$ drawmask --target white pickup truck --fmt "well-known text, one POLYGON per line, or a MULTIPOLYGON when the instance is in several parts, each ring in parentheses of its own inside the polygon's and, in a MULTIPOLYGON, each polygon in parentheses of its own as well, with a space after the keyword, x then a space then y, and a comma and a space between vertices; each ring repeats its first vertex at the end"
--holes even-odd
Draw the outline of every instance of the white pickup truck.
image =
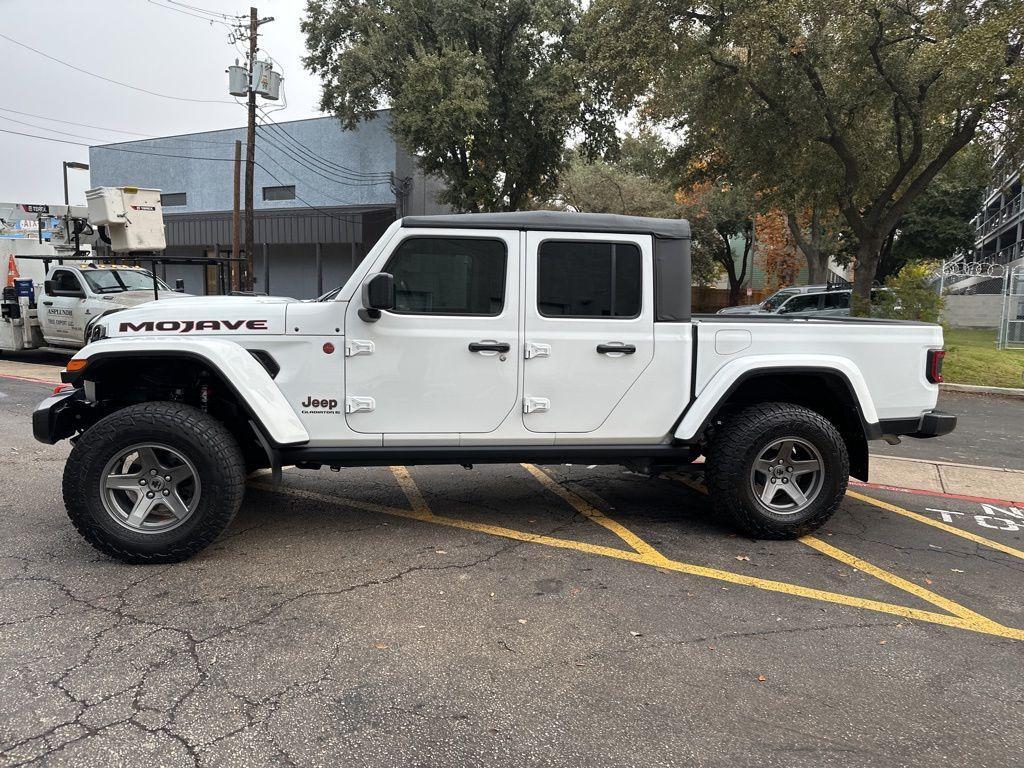
POLYGON ((211 542, 226 527, 242 501, 247 470, 292 465, 302 468, 503 462, 621 464, 646 473, 680 466, 705 472, 713 506, 748 536, 792 538, 820 526, 841 504, 849 476, 867 478, 869 440, 940 436, 953 430, 957 418, 935 410, 942 359, 942 329, 936 325, 878 320, 690 316, 690 229, 685 221, 589 214, 527 212, 404 218, 390 226, 343 288, 327 300, 308 302, 262 297, 192 298, 129 309, 95 323, 90 343, 71 359, 64 375, 68 388, 40 404, 33 417, 35 437, 48 444, 71 436, 74 443, 65 471, 63 493, 69 516, 82 535, 102 551, 128 562, 166 562, 185 559, 211 542))
MULTIPOLYGON (((154 277, 150 271, 136 267, 103 265, 79 260, 70 260, 64 264, 51 267, 43 280, 33 280, 34 300, 18 296, 8 289, 0 304, 0 351, 19 351, 44 347, 78 349, 85 344, 85 336, 91 323, 103 315, 157 299, 181 298, 184 294, 173 290, 157 278, 157 290, 154 294, 154 277)), ((41 262, 30 263, 28 258, 15 259, 28 276, 36 266, 40 277, 43 271, 41 262)))

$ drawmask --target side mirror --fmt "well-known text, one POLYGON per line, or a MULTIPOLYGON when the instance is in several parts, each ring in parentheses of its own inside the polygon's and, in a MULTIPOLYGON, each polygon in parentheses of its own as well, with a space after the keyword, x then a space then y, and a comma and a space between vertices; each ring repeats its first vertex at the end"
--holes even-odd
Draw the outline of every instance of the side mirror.
POLYGON ((395 296, 394 277, 388 273, 376 273, 365 280, 362 286, 361 298, 363 307, 359 312, 360 318, 366 322, 374 322, 380 318, 381 311, 393 309, 395 305, 395 296))
POLYGON ((174 287, 175 292, 179 292, 184 293, 185 291, 185 284, 183 278, 179 278, 175 280, 175 289, 174 287))
POLYGON ((52 279, 48 279, 44 281, 44 292, 48 295, 54 295, 55 285, 54 281, 52 279))

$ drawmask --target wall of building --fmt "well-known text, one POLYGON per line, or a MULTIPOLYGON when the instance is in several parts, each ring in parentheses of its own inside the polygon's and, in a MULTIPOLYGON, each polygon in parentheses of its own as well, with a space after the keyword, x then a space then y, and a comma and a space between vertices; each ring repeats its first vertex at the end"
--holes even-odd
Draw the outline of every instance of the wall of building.
MULTIPOLYGON (((389 131, 390 115, 384 110, 374 119, 362 123, 356 130, 344 131, 334 116, 285 123, 258 129, 253 209, 276 208, 334 207, 348 205, 394 205, 395 199, 387 173, 395 171, 399 151, 389 131), (263 201, 262 188, 294 184, 299 199, 263 201)), ((242 140, 244 154, 245 128, 240 128, 90 147, 91 178, 94 186, 132 185, 159 189, 166 193, 186 192, 187 205, 167 207, 167 213, 226 211, 232 209, 234 140, 242 140)))
POLYGON ((946 295, 942 320, 943 324, 955 328, 997 328, 1000 323, 1002 308, 1003 296, 998 294, 994 295, 976 294, 972 295, 946 295))

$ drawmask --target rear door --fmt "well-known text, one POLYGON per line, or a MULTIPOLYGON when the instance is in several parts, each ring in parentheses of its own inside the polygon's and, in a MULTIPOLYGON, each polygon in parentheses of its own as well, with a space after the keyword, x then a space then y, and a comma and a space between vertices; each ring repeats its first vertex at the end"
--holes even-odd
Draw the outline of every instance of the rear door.
POLYGON ((544 232, 527 233, 524 344, 524 424, 529 431, 548 433, 586 433, 599 428, 654 356, 653 262, 651 237, 645 236, 544 232))
POLYGON ((394 310, 382 312, 376 323, 359 319, 361 304, 358 294, 349 304, 346 316, 346 343, 353 354, 346 358, 346 419, 351 429, 363 433, 412 434, 486 433, 494 430, 518 405, 519 362, 522 357, 519 335, 520 274, 520 232, 514 231, 442 230, 412 230, 390 252, 382 253, 370 272, 387 272, 394 276, 396 299, 394 310))

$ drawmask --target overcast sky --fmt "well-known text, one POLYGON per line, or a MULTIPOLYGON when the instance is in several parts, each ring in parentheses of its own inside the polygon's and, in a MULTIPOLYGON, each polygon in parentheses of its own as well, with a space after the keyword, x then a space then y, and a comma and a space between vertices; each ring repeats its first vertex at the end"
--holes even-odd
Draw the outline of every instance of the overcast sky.
MULTIPOLYGON (((0 0, 0 33, 97 75, 170 96, 233 101, 227 92, 226 67, 242 56, 228 41, 228 28, 166 8, 167 0, 0 0)), ((89 144, 97 144, 159 136, 240 126, 245 124, 245 109, 233 103, 198 103, 161 98, 125 88, 73 70, 0 38, 0 129, 89 144)), ((58 203, 63 201, 62 160, 88 162, 88 148, 0 132, 0 202, 58 203)), ((276 122, 319 115, 319 82, 301 67, 305 47, 298 25, 304 12, 305 0, 257 0, 260 17, 273 16, 275 21, 261 27, 260 47, 283 68, 287 109, 272 114, 276 122)), ((250 4, 228 0, 181 0, 190 5, 224 13, 248 15, 250 4)), ((70 201, 84 205, 84 190, 90 187, 87 171, 69 170, 70 201)))

